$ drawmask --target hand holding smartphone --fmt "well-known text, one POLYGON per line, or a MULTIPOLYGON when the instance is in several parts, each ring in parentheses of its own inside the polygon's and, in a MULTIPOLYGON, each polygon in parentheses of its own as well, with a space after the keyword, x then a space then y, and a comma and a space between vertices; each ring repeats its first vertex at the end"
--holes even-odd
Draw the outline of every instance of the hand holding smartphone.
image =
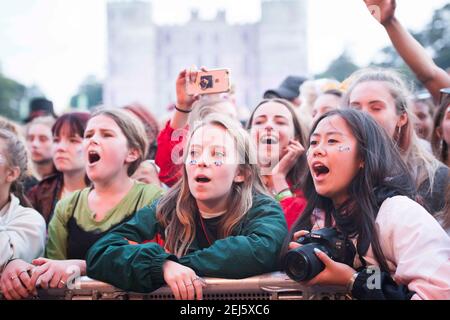
POLYGON ((198 72, 195 81, 186 81, 186 93, 191 96, 200 95, 222 93, 230 91, 230 79, 229 75, 230 73, 228 69, 215 69, 207 71, 203 70, 198 72))

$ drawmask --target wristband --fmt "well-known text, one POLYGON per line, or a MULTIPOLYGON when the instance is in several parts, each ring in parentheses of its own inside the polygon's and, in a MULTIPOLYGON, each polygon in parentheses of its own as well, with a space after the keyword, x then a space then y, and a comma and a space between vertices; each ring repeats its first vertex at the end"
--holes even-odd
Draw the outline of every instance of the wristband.
POLYGON ((185 110, 178 108, 175 104, 175 109, 180 112, 182 113, 186 113, 186 114, 191 112, 192 110, 193 109, 185 110))
POLYGON ((286 198, 292 197, 294 196, 292 192, 291 192, 289 188, 288 188, 281 191, 277 194, 275 195, 275 199, 279 202, 285 199, 286 198))
POLYGON ((350 293, 352 292, 355 281, 359 274, 359 272, 355 272, 349 280, 349 281, 346 288, 347 292, 350 293))

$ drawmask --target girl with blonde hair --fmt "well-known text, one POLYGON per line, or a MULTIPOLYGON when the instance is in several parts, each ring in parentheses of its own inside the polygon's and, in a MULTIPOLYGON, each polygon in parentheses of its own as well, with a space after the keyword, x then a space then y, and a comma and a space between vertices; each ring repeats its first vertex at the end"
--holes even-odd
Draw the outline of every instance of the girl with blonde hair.
POLYGON ((419 195, 418 201, 427 208, 429 212, 433 214, 441 210, 445 204, 444 197, 448 181, 448 168, 436 159, 420 142, 414 128, 413 117, 410 110, 410 93, 405 83, 397 72, 384 69, 363 69, 351 76, 352 82, 344 98, 343 105, 349 107, 366 112, 371 115, 393 140, 412 175, 419 195))
POLYGON ((259 173, 254 149, 248 135, 238 122, 224 115, 212 114, 192 129, 184 155, 184 163, 181 180, 159 201, 139 211, 132 220, 111 232, 92 247, 87 256, 87 273, 89 277, 110 283, 122 289, 138 292, 151 292, 166 283, 177 299, 201 299, 203 284, 201 277, 243 278, 272 271, 276 269, 276 258, 287 230, 282 210, 275 200, 266 194, 259 173), (154 243, 146 243, 148 239, 153 239, 156 234, 164 238, 164 247, 154 243))

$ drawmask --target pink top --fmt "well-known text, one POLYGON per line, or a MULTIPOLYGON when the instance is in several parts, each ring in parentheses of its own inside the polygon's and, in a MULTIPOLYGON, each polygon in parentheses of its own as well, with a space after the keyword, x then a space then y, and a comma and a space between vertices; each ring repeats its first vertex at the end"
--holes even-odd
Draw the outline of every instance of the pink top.
MULTIPOLYGON (((395 196, 384 201, 378 213, 376 221, 382 251, 388 263, 393 279, 399 284, 407 285, 410 291, 417 292, 411 299, 429 299, 450 300, 450 238, 435 219, 419 204, 404 196, 395 196)), ((321 229, 324 225, 324 215, 316 211, 313 216, 314 229, 321 229)), ((369 265, 377 265, 371 246, 364 258, 369 265)), ((357 257, 354 264, 356 268, 362 265, 357 257)))

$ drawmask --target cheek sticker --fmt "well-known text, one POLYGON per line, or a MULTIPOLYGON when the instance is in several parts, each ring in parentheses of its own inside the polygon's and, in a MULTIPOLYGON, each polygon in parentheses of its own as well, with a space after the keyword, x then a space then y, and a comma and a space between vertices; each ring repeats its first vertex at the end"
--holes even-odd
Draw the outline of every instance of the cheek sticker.
POLYGON ((348 152, 352 149, 350 147, 346 146, 340 146, 338 149, 339 152, 348 152))
POLYGON ((214 164, 218 167, 222 166, 223 162, 221 160, 217 160, 213 162, 215 163, 214 164))
POLYGON ((191 165, 196 165, 197 164, 197 160, 190 160, 189 163, 191 165))

